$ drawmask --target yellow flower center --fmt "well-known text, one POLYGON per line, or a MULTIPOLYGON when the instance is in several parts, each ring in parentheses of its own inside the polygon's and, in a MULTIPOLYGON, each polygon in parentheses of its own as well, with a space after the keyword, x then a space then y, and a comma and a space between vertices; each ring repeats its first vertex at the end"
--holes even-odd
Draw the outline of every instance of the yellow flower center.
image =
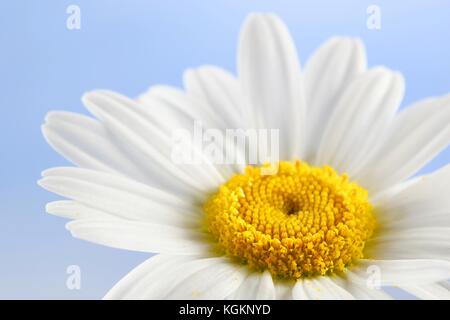
POLYGON ((366 240, 371 237, 376 223, 368 197, 367 191, 355 183, 349 181, 347 175, 339 175, 330 167, 313 167, 299 161, 296 162, 280 162, 276 174, 264 175, 261 168, 248 166, 244 174, 236 174, 226 183, 207 201, 204 207, 208 229, 217 241, 220 248, 228 255, 247 263, 250 268, 258 270, 269 270, 273 276, 295 279, 344 271, 352 262, 363 257, 363 251, 366 240))

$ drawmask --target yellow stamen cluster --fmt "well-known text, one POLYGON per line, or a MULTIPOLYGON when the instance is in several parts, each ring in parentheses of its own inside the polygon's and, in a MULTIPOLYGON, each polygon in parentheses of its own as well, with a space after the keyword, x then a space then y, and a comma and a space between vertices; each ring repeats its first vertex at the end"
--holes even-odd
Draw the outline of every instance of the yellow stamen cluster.
POLYGON ((317 168, 297 160, 297 162, 280 162, 276 174, 264 175, 261 168, 248 166, 244 174, 235 175, 226 183, 207 202, 204 207, 207 227, 217 241, 221 249, 228 255, 239 259, 248 264, 250 268, 258 270, 269 270, 273 276, 295 279, 343 271, 349 264, 362 257, 365 241, 374 233, 375 221, 366 190, 354 183, 349 181, 346 175, 339 175, 330 167, 317 168))

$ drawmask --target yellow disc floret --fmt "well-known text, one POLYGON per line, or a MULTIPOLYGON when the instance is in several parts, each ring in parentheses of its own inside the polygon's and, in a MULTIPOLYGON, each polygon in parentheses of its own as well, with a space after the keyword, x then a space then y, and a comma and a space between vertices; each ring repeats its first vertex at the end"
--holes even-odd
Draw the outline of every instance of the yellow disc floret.
POLYGON ((273 276, 297 279, 303 277, 322 275, 342 271, 357 259, 362 258, 365 241, 372 236, 375 226, 375 221, 369 201, 367 191, 353 182, 349 182, 347 175, 339 175, 330 167, 313 167, 299 161, 296 162, 280 162, 276 173, 266 176, 261 168, 249 166, 244 173, 233 176, 229 181, 220 187, 219 191, 210 198, 204 206, 207 227, 225 253, 248 264, 250 268, 258 270, 269 270, 273 276))

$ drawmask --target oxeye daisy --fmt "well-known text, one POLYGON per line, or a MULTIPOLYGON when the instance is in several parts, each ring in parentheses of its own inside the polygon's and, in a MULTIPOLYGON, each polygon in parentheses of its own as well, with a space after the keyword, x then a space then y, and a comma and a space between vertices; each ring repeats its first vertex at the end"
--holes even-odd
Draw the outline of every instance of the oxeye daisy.
POLYGON ((49 112, 42 131, 51 146, 78 167, 55 168, 44 171, 40 186, 69 199, 48 203, 48 213, 73 219, 66 225, 74 237, 117 248, 156 253, 117 283, 105 297, 115 299, 389 299, 384 287, 396 286, 420 298, 449 298, 450 254, 450 165, 430 174, 412 177, 429 161, 448 146, 450 139, 450 96, 424 100, 398 111, 405 89, 401 74, 382 67, 367 68, 363 44, 356 38, 333 38, 322 45, 301 69, 295 46, 284 23, 272 14, 250 14, 242 28, 238 54, 237 77, 217 67, 206 66, 186 71, 183 90, 165 86, 155 86, 135 100, 110 91, 93 91, 84 95, 83 102, 95 118, 66 112, 49 112), (201 121, 205 127, 223 130, 234 128, 276 129, 279 133, 279 162, 261 164, 215 163, 193 144, 185 147, 202 158, 200 164, 175 163, 172 156, 172 131, 179 128, 190 129, 195 121, 201 121), (264 169, 274 169, 273 174, 265 174, 264 169))

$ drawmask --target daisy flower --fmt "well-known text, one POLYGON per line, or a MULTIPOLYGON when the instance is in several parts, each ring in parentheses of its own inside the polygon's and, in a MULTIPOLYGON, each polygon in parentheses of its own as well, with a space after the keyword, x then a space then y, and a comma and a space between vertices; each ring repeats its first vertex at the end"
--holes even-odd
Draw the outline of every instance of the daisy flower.
POLYGON ((110 91, 95 91, 85 94, 82 99, 87 108, 96 118, 65 112, 49 112, 42 131, 51 147, 79 167, 54 168, 44 171, 40 186, 69 199, 49 203, 46 208, 49 213, 71 219, 67 226, 74 237, 115 248, 156 253, 124 277, 107 293, 106 298, 116 299, 389 299, 385 286, 396 286, 420 298, 449 298, 450 258, 450 165, 430 174, 412 177, 429 161, 448 146, 450 139, 450 96, 430 98, 398 111, 404 91, 404 81, 400 74, 383 67, 367 68, 363 44, 357 39, 340 37, 329 40, 314 53, 301 70, 295 46, 284 23, 272 14, 251 14, 242 26, 238 54, 237 77, 217 67, 207 66, 185 71, 183 90, 165 86, 155 86, 135 100, 110 91), (190 129, 197 119, 206 127, 219 129, 240 128, 279 129, 279 161, 276 173, 266 176, 262 171, 275 165, 218 164, 203 156, 195 145, 185 146, 203 159, 201 164, 174 163, 171 158, 171 134, 176 127, 190 129))

